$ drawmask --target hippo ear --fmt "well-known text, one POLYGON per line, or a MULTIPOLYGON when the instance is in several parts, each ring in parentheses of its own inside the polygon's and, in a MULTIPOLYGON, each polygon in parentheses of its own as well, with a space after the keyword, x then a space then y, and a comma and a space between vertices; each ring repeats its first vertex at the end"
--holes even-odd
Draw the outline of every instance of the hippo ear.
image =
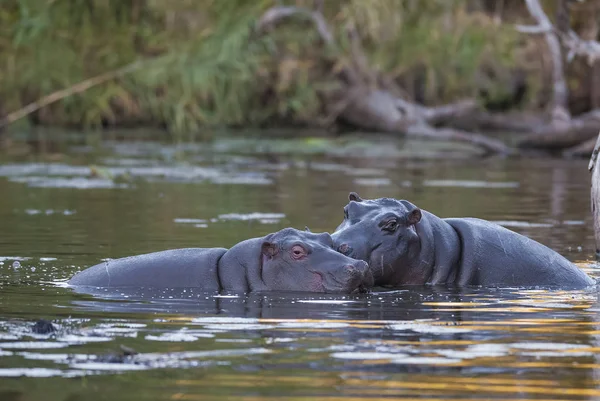
POLYGON ((305 226, 305 232, 307 232, 311 233, 311 231, 308 226, 305 226))
POLYGON ((352 201, 358 202, 362 202, 364 200, 355 192, 350 192, 349 195, 349 200, 352 201))
POLYGON ((421 220, 422 216, 421 210, 419 208, 415 208, 408 213, 407 218, 407 225, 414 225, 418 223, 421 220))
POLYGON ((268 256, 266 257, 273 258, 278 252, 278 248, 276 244, 271 242, 266 241, 264 242, 263 242, 261 250, 263 255, 268 256))

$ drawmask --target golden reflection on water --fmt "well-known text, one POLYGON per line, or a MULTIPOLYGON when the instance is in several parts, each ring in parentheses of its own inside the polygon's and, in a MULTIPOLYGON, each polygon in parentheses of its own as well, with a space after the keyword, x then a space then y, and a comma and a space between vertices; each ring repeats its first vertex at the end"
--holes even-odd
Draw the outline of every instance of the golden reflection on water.
POLYGON ((212 375, 196 380, 179 380, 174 384, 188 388, 188 393, 175 393, 170 398, 174 400, 204 400, 206 396, 200 393, 195 393, 194 389, 201 389, 213 383, 220 383, 221 386, 239 391, 238 400, 280 399, 295 400, 315 399, 313 395, 321 389, 329 391, 335 387, 339 396, 322 396, 317 399, 336 400, 358 400, 362 396, 368 396, 369 400, 388 399, 390 398, 376 398, 397 396, 403 399, 436 400, 444 399, 461 400, 471 400, 475 398, 463 398, 467 395, 486 395, 482 399, 506 400, 515 398, 499 398, 508 394, 516 394, 520 400, 534 399, 538 400, 565 400, 569 397, 600 397, 600 389, 592 388, 573 388, 569 381, 562 379, 524 379, 509 376, 483 377, 463 377, 451 375, 438 375, 432 376, 409 374, 405 375, 389 374, 384 377, 368 372, 347 371, 336 374, 325 373, 331 377, 293 376, 266 374, 263 372, 258 374, 212 375), (244 396, 244 392, 251 389, 255 392, 270 388, 301 389, 312 397, 278 395, 244 396), (543 395, 550 398, 538 398, 543 395))
MULTIPOLYGON (((235 397, 236 400, 243 401, 259 401, 271 399, 274 400, 297 401, 313 401, 316 399, 328 401, 362 401, 366 400, 373 401, 390 401, 390 397, 371 397, 365 398, 361 396, 321 396, 317 397, 309 396, 304 397, 292 396, 270 395, 257 397, 240 395, 235 397)), ((178 393, 171 396, 171 400, 204 400, 213 399, 212 397, 199 394, 186 394, 178 393)), ((415 397, 402 397, 402 400, 411 401, 411 400, 420 401, 438 401, 447 397, 443 396, 438 397, 423 397, 423 392, 414 392, 415 397)), ((552 398, 544 399, 535 397, 535 401, 570 401, 570 399, 564 398, 552 398)), ((453 397, 451 401, 472 401, 478 398, 457 398, 453 397)), ((516 398, 498 398, 494 397, 493 401, 514 401, 516 398)), ((521 400, 527 400, 527 398, 518 398, 521 400)))
MULTIPOLYGON (((416 320, 304 319, 255 319, 253 323, 267 326, 274 332, 343 333, 350 329, 408 332, 413 330, 418 338, 361 338, 357 340, 357 354, 347 359, 328 358, 341 370, 315 375, 304 371, 303 375, 286 372, 276 375, 268 370, 253 374, 234 374, 210 375, 198 380, 178 381, 178 385, 194 388, 202 388, 216 382, 236 395, 234 399, 248 401, 271 399, 296 400, 321 399, 330 401, 387 400, 394 398, 421 400, 469 400, 478 399, 509 400, 547 400, 600 399, 600 382, 592 372, 600 370, 595 356, 600 354, 600 346, 584 339, 600 334, 594 311, 586 311, 595 306, 596 295, 557 291, 528 291, 519 293, 519 299, 473 297, 473 302, 424 301, 420 305, 436 312, 469 312, 466 320, 448 320, 444 317, 416 320), (495 333, 484 337, 474 335, 468 339, 435 338, 440 335, 484 333, 495 333), (421 373, 393 373, 398 368, 407 366, 425 370, 421 373), (488 373, 499 370, 525 372, 520 375, 488 373), (573 381, 574 374, 567 375, 563 372, 586 372, 573 381), (345 327, 322 328, 328 324, 345 324, 345 327), (373 373, 364 369, 383 369, 385 373, 373 373), (561 311, 572 313, 574 317, 559 316, 561 311), (375 354, 361 359, 360 352, 375 354), (480 347, 481 353, 470 351, 471 347, 480 347), (278 388, 283 391, 273 396, 273 390, 278 388), (470 376, 460 376, 462 371, 469 372, 470 376), (290 322, 301 327, 286 327, 290 322), (473 320, 478 315, 485 318, 481 320, 473 320), (495 314, 501 314, 501 319, 494 319, 495 314), (564 374, 551 374, 558 371, 564 374)), ((171 398, 175 400, 204 400, 208 397, 193 391, 175 394, 171 398)), ((323 361, 323 353, 302 356, 302 360, 323 361)), ((327 337, 315 336, 312 341, 327 341, 327 337)), ((293 358, 284 358, 279 362, 294 363, 293 358)))

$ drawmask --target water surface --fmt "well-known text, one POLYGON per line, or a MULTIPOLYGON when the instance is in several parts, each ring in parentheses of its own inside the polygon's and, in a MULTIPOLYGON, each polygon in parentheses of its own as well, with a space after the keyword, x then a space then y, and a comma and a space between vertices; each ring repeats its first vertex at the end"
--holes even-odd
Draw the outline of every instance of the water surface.
POLYGON ((449 289, 414 287, 356 295, 277 293, 211 296, 191 289, 157 291, 151 294, 134 291, 85 295, 60 285, 61 281, 99 260, 171 248, 229 246, 247 238, 265 235, 287 226, 332 232, 341 220, 349 191, 358 191, 363 198, 386 196, 404 198, 442 217, 469 216, 490 219, 548 245, 596 276, 592 223, 589 208, 589 177, 586 161, 537 158, 476 160, 409 150, 420 145, 396 142, 375 146, 346 145, 324 151, 321 142, 273 146, 271 141, 250 146, 244 141, 218 141, 210 145, 174 146, 107 142, 104 148, 76 146, 69 157, 60 152, 4 157, 0 166, 0 371, 0 400, 96 400, 107 399, 166 400, 233 400, 484 399, 591 400, 600 398, 600 309, 597 290, 557 291, 510 289, 449 289), (32 335, 31 326, 38 318, 52 319, 59 331, 49 335, 32 335))

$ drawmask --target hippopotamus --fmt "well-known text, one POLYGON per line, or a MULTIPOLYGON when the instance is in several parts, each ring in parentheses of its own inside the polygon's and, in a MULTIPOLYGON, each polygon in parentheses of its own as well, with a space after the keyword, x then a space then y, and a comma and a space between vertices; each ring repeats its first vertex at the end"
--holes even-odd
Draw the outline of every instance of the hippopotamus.
POLYGON ((245 292, 270 290, 350 293, 364 290, 372 286, 373 279, 367 264, 363 261, 350 258, 334 250, 331 236, 327 233, 315 233, 287 228, 264 237, 245 240, 228 249, 224 248, 188 248, 168 250, 105 261, 76 274, 67 283, 76 287, 139 287, 162 288, 191 287, 207 291, 223 291, 245 292))
POLYGON ((542 244, 499 225, 478 218, 441 218, 417 207, 409 201, 386 198, 363 200, 356 192, 350 192, 349 202, 344 208, 344 219, 332 235, 336 248, 341 253, 368 262, 373 274, 376 286, 423 285, 479 286, 502 287, 540 287, 583 288, 596 283, 593 279, 558 253, 542 244))

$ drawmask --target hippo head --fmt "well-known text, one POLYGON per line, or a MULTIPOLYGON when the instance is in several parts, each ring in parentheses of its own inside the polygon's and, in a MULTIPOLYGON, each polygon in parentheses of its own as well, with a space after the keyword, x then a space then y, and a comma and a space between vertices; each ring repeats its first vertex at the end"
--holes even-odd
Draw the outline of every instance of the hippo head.
POLYGON ((328 233, 315 234, 308 231, 300 231, 289 227, 278 232, 266 236, 262 244, 261 251, 262 280, 270 290, 348 293, 363 291, 373 286, 373 278, 367 264, 361 260, 353 259, 336 251, 333 246, 333 240, 328 233))
POLYGON ((425 280, 417 269, 413 269, 411 261, 417 260, 420 248, 420 242, 416 227, 421 220, 422 214, 419 208, 407 201, 384 198, 363 201, 357 193, 352 192, 349 196, 349 202, 344 208, 344 220, 337 228, 333 235, 335 247, 340 253, 368 262, 370 268, 374 277, 376 285, 380 283, 400 282, 406 284, 423 284, 425 280))

